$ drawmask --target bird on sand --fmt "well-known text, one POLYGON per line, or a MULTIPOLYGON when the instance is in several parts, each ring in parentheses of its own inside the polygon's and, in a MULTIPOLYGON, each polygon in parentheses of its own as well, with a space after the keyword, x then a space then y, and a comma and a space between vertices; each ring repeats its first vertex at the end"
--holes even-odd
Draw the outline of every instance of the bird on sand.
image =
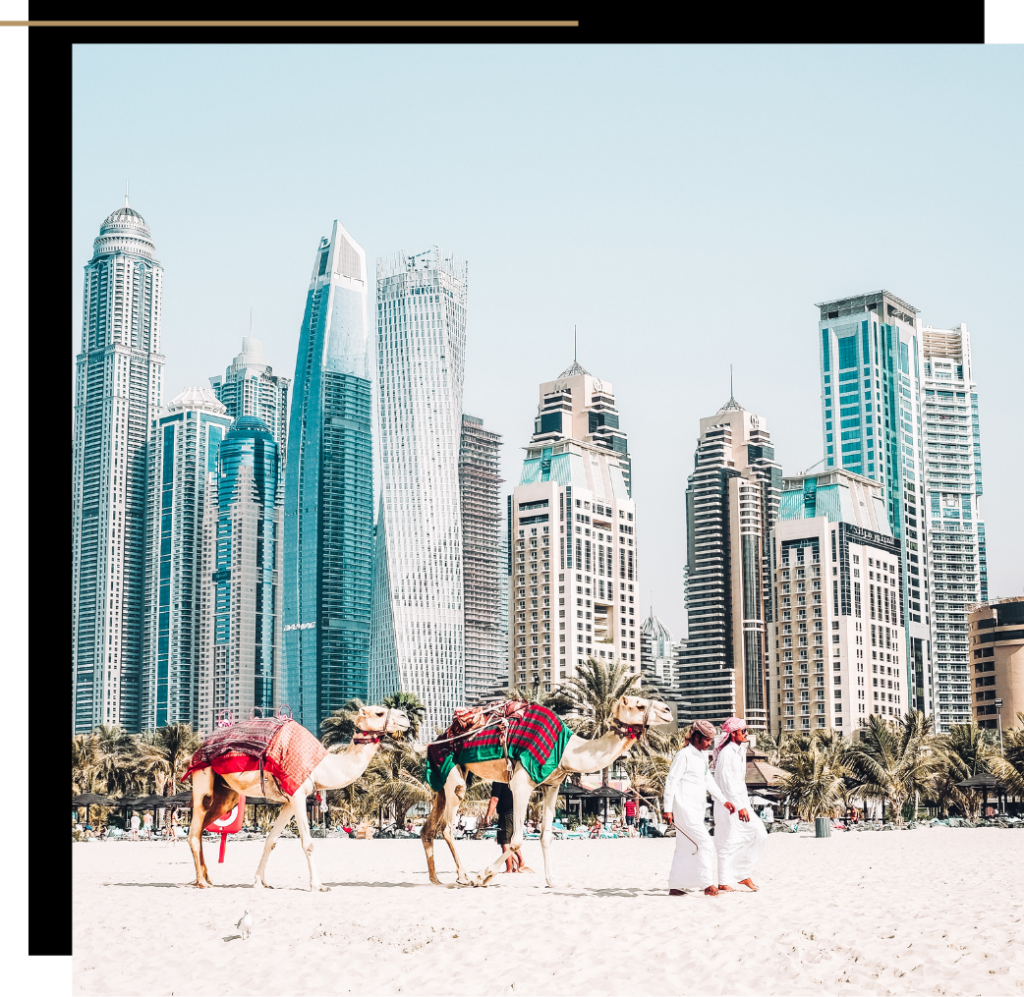
POLYGON ((246 909, 241 919, 237 922, 236 927, 241 933, 243 939, 247 938, 253 926, 253 919, 248 909, 246 909))

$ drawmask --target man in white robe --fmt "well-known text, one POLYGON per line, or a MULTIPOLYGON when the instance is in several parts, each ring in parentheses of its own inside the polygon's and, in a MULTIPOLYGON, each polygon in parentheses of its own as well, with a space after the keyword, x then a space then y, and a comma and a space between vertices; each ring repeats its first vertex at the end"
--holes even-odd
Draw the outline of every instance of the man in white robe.
POLYGON ((699 720, 694 722, 688 742, 675 756, 666 779, 664 793, 665 821, 677 827, 674 856, 669 876, 669 895, 682 896, 687 891, 703 890, 705 894, 713 896, 720 892, 715 885, 718 881, 715 846, 704 824, 707 793, 731 812, 736 809, 719 788, 710 772, 708 753, 715 736, 714 726, 707 721, 699 720))
POLYGON ((761 819, 752 811, 745 783, 747 742, 746 721, 733 716, 724 723, 714 749, 714 779, 721 791, 738 809, 727 809, 716 802, 714 810, 715 826, 714 842, 718 861, 718 881, 720 890, 734 891, 734 884, 744 885, 753 892, 758 890, 751 877, 753 869, 763 852, 767 838, 767 832, 761 819))

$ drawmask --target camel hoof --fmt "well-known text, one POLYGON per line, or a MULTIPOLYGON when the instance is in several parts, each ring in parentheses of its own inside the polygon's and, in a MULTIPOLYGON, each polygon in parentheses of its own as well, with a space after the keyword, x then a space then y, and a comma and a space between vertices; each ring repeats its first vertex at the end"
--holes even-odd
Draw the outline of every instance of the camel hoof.
POLYGON ((311 888, 311 892, 330 892, 331 888, 323 884, 314 884, 311 888))
POLYGON ((191 884, 192 885, 200 889, 212 887, 212 883, 206 881, 202 881, 198 880, 191 884))

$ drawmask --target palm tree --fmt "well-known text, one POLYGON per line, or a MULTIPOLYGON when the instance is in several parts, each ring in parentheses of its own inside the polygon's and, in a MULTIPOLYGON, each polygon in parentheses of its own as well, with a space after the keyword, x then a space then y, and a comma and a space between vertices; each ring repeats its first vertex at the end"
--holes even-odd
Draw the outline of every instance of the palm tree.
POLYGON ((93 755, 92 770, 93 788, 108 795, 127 795, 135 789, 137 780, 135 764, 136 748, 136 739, 119 727, 101 726, 93 730, 93 755))
POLYGON ((1003 730, 1003 747, 1004 753, 1002 757, 996 756, 991 761, 992 771, 1003 783, 1006 790, 1019 797, 1024 795, 1024 713, 1018 712, 1016 717, 1021 727, 1003 730))
POLYGON ((156 730, 146 730, 134 737, 134 753, 131 763, 136 781, 148 789, 151 782, 157 795, 163 795, 170 778, 170 765, 166 756, 159 746, 156 730))
POLYGON ((816 817, 831 817, 839 807, 846 802, 847 795, 846 777, 851 774, 849 748, 838 738, 814 737, 809 739, 806 749, 800 750, 795 744, 785 757, 788 774, 780 780, 779 786, 800 819, 809 821, 816 817))
POLYGON ((974 724, 951 725, 949 732, 937 737, 937 769, 932 791, 936 802, 947 816, 950 804, 957 806, 965 815, 974 821, 980 814, 982 799, 976 791, 959 787, 957 783, 978 774, 993 772, 997 765, 997 754, 991 733, 974 724))
POLYGON ((399 709, 405 712, 410 722, 408 733, 410 739, 415 741, 426 714, 426 706, 416 693, 412 692, 399 691, 383 698, 382 705, 390 709, 399 709))
POLYGON ((80 734, 72 737, 72 793, 82 793, 90 791, 92 786, 95 757, 95 748, 93 734, 80 734))
MULTIPOLYGON (((631 672, 621 661, 609 662, 590 657, 571 679, 562 684, 560 692, 572 703, 572 710, 565 718, 565 722, 575 734, 588 739, 597 739, 613 729, 614 710, 618 701, 623 695, 636 694, 640 675, 631 672)), ((602 769, 602 785, 607 785, 609 769, 602 769)))
POLYGON ((176 723, 148 732, 140 737, 138 757, 142 770, 153 776, 157 783, 157 793, 162 794, 169 785, 171 796, 177 791, 177 785, 183 776, 194 753, 202 743, 202 737, 194 731, 189 723, 176 723))
POLYGON ((359 711, 364 705, 360 699, 354 697, 321 722, 321 743, 329 750, 336 746, 349 744, 357 729, 355 723, 356 717, 359 711))
POLYGON ((890 813, 897 823, 903 823, 903 804, 913 796, 929 789, 936 769, 936 757, 932 750, 934 718, 915 710, 907 713, 900 719, 889 721, 876 714, 869 715, 867 724, 859 731, 859 739, 850 750, 850 765, 860 783, 855 790, 861 795, 875 796, 890 804, 890 813))
POLYGON ((424 779, 425 769, 425 754, 418 752, 409 742, 398 741, 390 743, 387 750, 379 751, 372 760, 364 777, 366 795, 375 801, 379 813, 383 809, 391 810, 397 823, 404 826, 407 811, 417 803, 432 801, 435 794, 424 779))

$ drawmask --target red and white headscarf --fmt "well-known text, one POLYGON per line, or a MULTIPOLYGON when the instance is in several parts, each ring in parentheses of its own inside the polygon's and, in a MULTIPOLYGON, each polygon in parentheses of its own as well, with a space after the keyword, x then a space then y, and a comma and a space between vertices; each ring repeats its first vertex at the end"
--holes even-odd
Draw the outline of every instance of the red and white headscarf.
POLYGON ((735 716, 726 720, 722 726, 722 732, 715 741, 713 752, 713 760, 716 761, 721 750, 728 741, 735 730, 746 728, 747 724, 746 720, 735 716))

